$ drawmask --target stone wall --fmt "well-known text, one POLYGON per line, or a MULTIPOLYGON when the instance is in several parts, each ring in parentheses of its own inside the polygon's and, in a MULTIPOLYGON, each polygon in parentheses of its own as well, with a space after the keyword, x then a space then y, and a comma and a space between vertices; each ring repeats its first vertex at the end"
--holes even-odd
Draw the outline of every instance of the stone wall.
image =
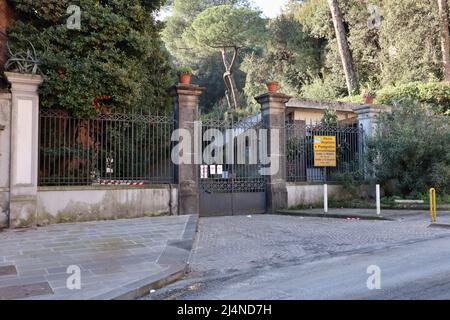
POLYGON ((177 186, 167 185, 155 185, 157 186, 133 187, 120 186, 78 187, 39 187, 38 192, 38 201, 37 225, 43 225, 57 223, 129 218, 170 214, 177 215, 178 190, 177 186))
POLYGON ((8 93, 0 93, 0 228, 8 227, 9 201, 9 185, 10 149, 10 127, 11 105, 11 95, 8 93))

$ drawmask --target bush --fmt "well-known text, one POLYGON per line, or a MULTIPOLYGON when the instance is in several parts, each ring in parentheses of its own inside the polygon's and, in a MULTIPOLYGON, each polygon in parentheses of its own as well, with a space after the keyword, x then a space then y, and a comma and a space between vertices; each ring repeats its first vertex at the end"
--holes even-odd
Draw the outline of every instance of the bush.
POLYGON ((418 82, 411 83, 395 86, 386 87, 378 91, 376 99, 377 103, 391 105, 408 100, 415 100, 423 104, 427 104, 433 107, 434 110, 438 113, 450 113, 450 83, 442 82, 432 82, 428 83, 418 82))
POLYGON ((181 66, 183 67, 178 67, 177 69, 177 73, 178 75, 185 74, 191 74, 193 73, 193 69, 191 67, 187 66, 181 66))
POLYGON ((95 115, 101 110, 128 112, 136 109, 145 112, 164 110, 170 107, 170 100, 167 93, 167 88, 170 84, 171 69, 166 55, 163 51, 159 35, 163 25, 150 14, 157 11, 165 1, 159 0, 124 0, 108 1, 88 0, 82 1, 81 20, 81 30, 67 29, 66 22, 69 16, 66 11, 72 1, 66 0, 47 0, 37 1, 34 7, 31 0, 10 1, 16 12, 16 20, 8 31, 12 51, 25 50, 29 47, 27 40, 31 41, 36 49, 45 80, 40 89, 41 107, 64 109, 77 116, 95 115), (98 100, 102 105, 98 107, 98 100))
POLYGON ((309 83, 303 86, 302 91, 302 96, 305 98, 323 100, 334 100, 342 94, 342 93, 336 86, 331 79, 327 79, 323 80, 318 78, 315 78, 309 83))
POLYGON ((394 109, 392 114, 381 114, 379 121, 380 127, 375 138, 369 144, 369 162, 374 170, 377 179, 382 183, 386 184, 394 182, 395 188, 403 195, 413 195, 426 192, 431 187, 435 187, 441 193, 450 193, 450 149, 450 132, 449 119, 445 116, 438 116, 429 107, 406 101, 394 109))

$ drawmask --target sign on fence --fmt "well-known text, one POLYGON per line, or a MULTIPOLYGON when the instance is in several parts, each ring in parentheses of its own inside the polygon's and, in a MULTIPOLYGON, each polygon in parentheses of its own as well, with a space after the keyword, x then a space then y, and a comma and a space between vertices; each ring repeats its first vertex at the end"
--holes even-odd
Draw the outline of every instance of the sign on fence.
POLYGON ((314 167, 337 167, 336 152, 336 136, 314 136, 314 167))

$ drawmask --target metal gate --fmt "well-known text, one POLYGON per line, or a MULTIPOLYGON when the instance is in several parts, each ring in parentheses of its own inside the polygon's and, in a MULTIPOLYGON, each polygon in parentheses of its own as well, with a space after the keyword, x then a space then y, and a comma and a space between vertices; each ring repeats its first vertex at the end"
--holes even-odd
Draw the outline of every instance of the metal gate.
POLYGON ((263 127, 260 115, 256 115, 240 121, 226 120, 206 120, 202 122, 202 145, 203 163, 199 169, 200 216, 214 216, 260 214, 266 212, 266 184, 265 177, 261 175, 260 149, 265 147, 258 140, 260 132, 263 127), (213 155, 215 161, 205 159, 205 153, 213 155))

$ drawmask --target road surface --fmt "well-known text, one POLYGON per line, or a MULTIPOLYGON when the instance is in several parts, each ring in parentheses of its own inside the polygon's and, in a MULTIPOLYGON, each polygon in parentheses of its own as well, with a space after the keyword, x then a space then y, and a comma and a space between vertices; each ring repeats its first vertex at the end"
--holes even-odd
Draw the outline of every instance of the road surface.
MULTIPOLYGON (((401 240, 387 234, 380 243, 363 248, 359 246, 345 251, 337 251, 320 254, 302 255, 302 259, 287 259, 271 260, 270 264, 258 263, 250 267, 243 262, 244 267, 211 272, 196 272, 195 268, 186 279, 150 294, 146 299, 179 299, 183 300, 208 299, 264 299, 275 300, 282 299, 450 299, 450 230, 432 230, 426 227, 426 234, 419 238, 417 229, 412 234, 414 239, 408 239, 408 231, 405 230, 401 240), (368 269, 371 265, 380 270, 380 289, 368 290, 367 281, 373 274, 368 274, 368 269)), ((348 226, 339 221, 335 221, 340 227, 337 232, 344 230, 359 234, 365 223, 372 228, 378 228, 381 222, 349 222, 348 226)), ((412 218, 400 224, 402 228, 422 227, 417 218, 412 218)), ((387 229, 398 230, 400 222, 381 223, 387 229)), ((317 220, 306 220, 301 225, 317 223, 317 220)), ((207 265, 206 256, 200 255, 207 265)), ((279 234, 275 234, 275 238, 283 239, 279 234)), ((198 260, 197 270, 202 264, 198 260)), ((336 237, 331 237, 332 241, 336 242, 336 237)), ((215 258, 209 253, 211 261, 215 258)), ((305 238, 298 241, 304 242, 305 238)), ((298 250, 294 254, 298 254, 298 250)))

